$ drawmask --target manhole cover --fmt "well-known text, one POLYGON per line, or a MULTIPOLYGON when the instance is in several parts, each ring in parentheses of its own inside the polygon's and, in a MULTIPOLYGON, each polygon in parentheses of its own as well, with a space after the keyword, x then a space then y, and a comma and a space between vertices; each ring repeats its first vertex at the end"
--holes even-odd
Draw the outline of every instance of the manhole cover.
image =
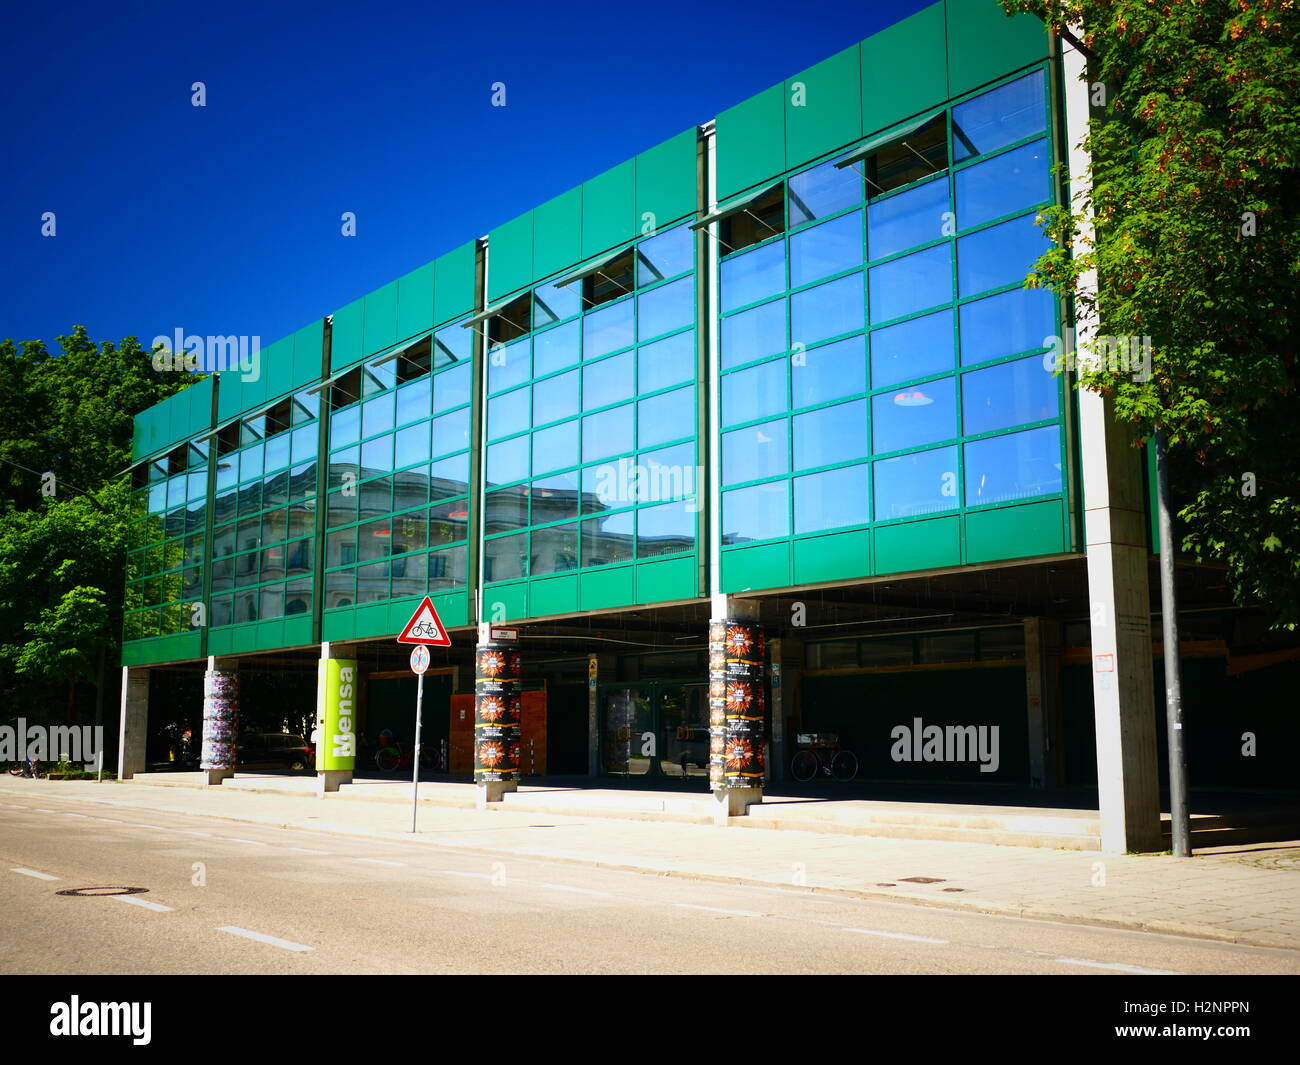
POLYGON ((915 877, 899 878, 901 882, 906 882, 926 884, 944 882, 944 878, 936 878, 917 876, 915 877))
POLYGON ((56 893, 65 896, 88 897, 123 895, 129 895, 147 892, 147 888, 138 887, 105 886, 61 890, 56 893))

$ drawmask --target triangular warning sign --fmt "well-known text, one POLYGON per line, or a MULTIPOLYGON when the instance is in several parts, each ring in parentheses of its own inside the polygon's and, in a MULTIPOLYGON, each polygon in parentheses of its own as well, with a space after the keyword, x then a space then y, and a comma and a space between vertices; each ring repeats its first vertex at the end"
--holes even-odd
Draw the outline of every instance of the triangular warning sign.
POLYGON ((424 644, 436 646, 450 646, 452 640, 440 620, 430 598, 426 596, 397 638, 397 642, 412 644, 424 644))

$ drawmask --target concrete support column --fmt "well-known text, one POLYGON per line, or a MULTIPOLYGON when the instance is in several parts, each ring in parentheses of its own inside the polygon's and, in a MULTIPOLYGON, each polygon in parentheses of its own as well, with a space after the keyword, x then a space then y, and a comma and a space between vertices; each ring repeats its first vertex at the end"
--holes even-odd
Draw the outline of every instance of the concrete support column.
POLYGON ((1032 617, 1024 619, 1027 715, 1029 738, 1029 772, 1031 788, 1056 788, 1064 784, 1062 736, 1063 729, 1061 671, 1062 625, 1053 619, 1032 617))
POLYGON ((767 778, 771 782, 782 782, 785 778, 789 763, 786 724, 794 712, 798 677, 804 661, 804 641, 788 637, 780 637, 767 641, 771 665, 771 724, 767 778))
POLYGON ((220 668, 216 656, 209 656, 207 669, 204 675, 204 695, 201 768, 205 777, 205 784, 214 785, 234 775, 237 762, 239 691, 237 659, 221 659, 220 668))
POLYGON ((149 669, 144 667, 122 667, 122 675, 117 775, 119 780, 128 780, 135 774, 144 772, 147 767, 146 756, 150 675, 149 669))
MULTIPOLYGON (((1157 849, 1161 841, 1147 559, 1146 514, 1139 460, 1131 426, 1115 421, 1112 401, 1098 392, 1079 391, 1079 432, 1092 638, 1093 688, 1102 848, 1109 853, 1157 849)), ((1085 199, 1090 193, 1089 156, 1082 146, 1091 109, 1085 57, 1068 45, 1062 53, 1066 135, 1072 193, 1085 199)), ((1088 352, 1097 327, 1095 315, 1078 319, 1075 351, 1088 352)), ((1092 225, 1085 217, 1075 246, 1085 251, 1092 243, 1092 225)), ((1079 279, 1084 294, 1098 292, 1094 270, 1079 279)))
POLYGON ((713 814, 715 823, 725 825, 730 817, 745 815, 750 804, 762 802, 764 774, 765 715, 767 696, 766 653, 757 602, 719 594, 713 595, 709 635, 710 785, 715 802, 713 814))
POLYGON ((517 791, 520 772, 521 737, 521 658, 516 638, 506 635, 514 631, 480 623, 476 655, 474 750, 474 779, 477 786, 476 802, 479 808, 501 801, 506 793, 517 791))
POLYGON ((340 785, 352 783, 358 751, 357 709, 359 702, 360 679, 354 646, 322 641, 318 675, 316 719, 312 740, 316 753, 317 795, 338 791, 340 785))

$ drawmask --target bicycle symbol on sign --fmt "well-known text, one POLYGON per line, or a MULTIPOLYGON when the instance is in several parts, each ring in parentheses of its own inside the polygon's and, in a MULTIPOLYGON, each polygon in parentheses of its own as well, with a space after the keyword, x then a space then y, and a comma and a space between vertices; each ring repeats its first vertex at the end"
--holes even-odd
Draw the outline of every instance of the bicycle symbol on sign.
POLYGON ((432 638, 436 638, 440 635, 438 627, 430 620, 421 620, 414 625, 410 631, 410 635, 418 638, 423 637, 432 638))

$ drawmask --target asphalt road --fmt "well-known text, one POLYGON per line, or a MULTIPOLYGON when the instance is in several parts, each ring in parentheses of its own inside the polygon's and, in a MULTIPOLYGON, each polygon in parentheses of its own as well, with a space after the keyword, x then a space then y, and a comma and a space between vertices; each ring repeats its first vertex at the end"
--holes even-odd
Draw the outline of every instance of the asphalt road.
POLYGON ((7 974, 374 973, 655 973, 1070 974, 1300 974, 1300 952, 1232 945, 1175 936, 967 913, 770 886, 723 884, 506 855, 472 854, 431 845, 269 827, 42 795, 38 799, 0 802, 0 972, 7 974), (61 890, 116 886, 148 889, 132 896, 63 896, 61 890))

